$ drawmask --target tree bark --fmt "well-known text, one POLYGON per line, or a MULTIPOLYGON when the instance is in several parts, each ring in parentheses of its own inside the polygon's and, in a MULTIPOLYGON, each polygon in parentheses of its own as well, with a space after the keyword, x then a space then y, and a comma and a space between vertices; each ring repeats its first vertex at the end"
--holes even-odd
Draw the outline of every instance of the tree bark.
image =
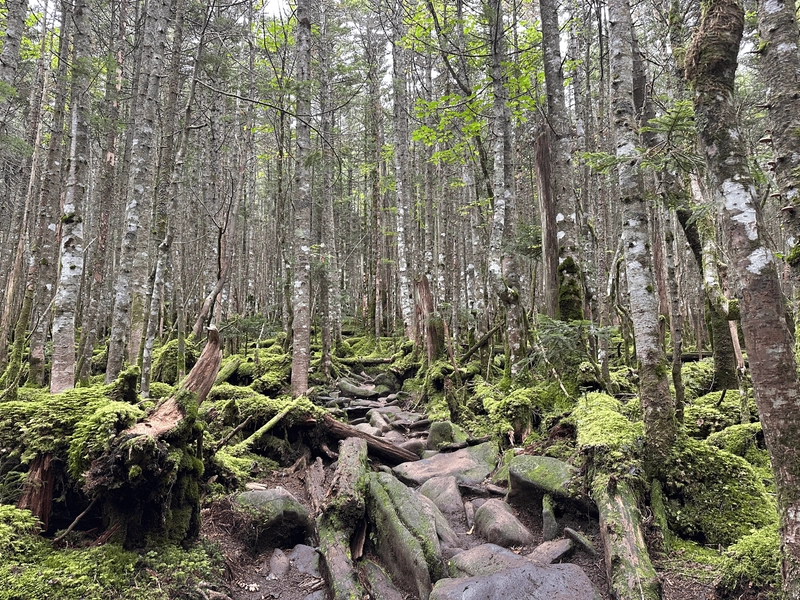
POLYGON ((775 477, 783 557, 783 591, 786 598, 800 598, 800 435, 800 388, 794 354, 794 341, 785 319, 784 304, 773 254, 766 246, 758 199, 749 169, 745 143, 738 130, 736 107, 733 101, 734 80, 744 23, 744 12, 737 0, 713 0, 706 5, 701 22, 686 55, 686 74, 694 89, 694 104, 700 147, 705 156, 710 190, 714 190, 727 240, 728 254, 740 282, 742 328, 750 366, 756 400, 775 477))
POLYGON ((310 99, 311 69, 311 6, 308 0, 298 0, 296 12, 298 22, 296 51, 297 113, 295 164, 295 180, 296 184, 292 305, 293 318, 292 325, 293 336, 291 378, 292 396, 297 397, 305 394, 308 389, 308 373, 310 366, 310 327, 311 321, 310 300, 311 206, 311 181, 307 163, 311 152, 310 132, 311 108, 310 99))
POLYGON ((637 147, 639 143, 638 129, 635 118, 633 88, 632 21, 628 0, 612 0, 609 4, 609 23, 610 71, 613 92, 612 101, 619 187, 623 209, 623 237, 627 280, 637 357, 640 365, 640 393, 645 429, 646 461, 648 468, 655 472, 667 456, 676 436, 675 408, 669 388, 667 360, 661 343, 658 315, 658 301, 653 273, 648 226, 648 214, 640 165, 641 157, 637 147))

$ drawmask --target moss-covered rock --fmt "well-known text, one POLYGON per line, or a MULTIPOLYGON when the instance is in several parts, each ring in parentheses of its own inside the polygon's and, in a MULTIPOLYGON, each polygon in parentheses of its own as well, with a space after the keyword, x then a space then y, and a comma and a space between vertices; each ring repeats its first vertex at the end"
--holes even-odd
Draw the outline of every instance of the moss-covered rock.
MULTIPOLYGON (((170 385, 177 385, 178 373, 177 365, 179 340, 170 340, 159 348, 154 351, 151 381, 166 383, 170 385)), ((200 352, 197 346, 187 341, 185 343, 185 372, 188 373, 194 365, 199 357, 200 352)))
MULTIPOLYGON (((741 422, 741 398, 739 393, 735 390, 726 392, 712 392, 694 399, 684 407, 684 423, 688 434, 698 439, 705 439, 711 434, 719 431, 741 422)), ((754 401, 751 396, 748 400, 750 407, 750 414, 757 414, 754 401)))
POLYGON ((707 544, 728 546, 752 531, 776 523, 777 515, 774 500, 769 496, 760 476, 746 460, 707 443, 681 435, 676 442, 665 466, 665 480, 664 485, 665 507, 670 528, 681 536, 707 544))
POLYGON ((769 469, 770 465, 769 453, 766 449, 762 428, 760 422, 733 425, 710 435, 706 440, 709 445, 716 447, 741 457, 755 467, 769 469))
POLYGON ((754 588, 778 588, 781 581, 781 562, 780 541, 777 524, 772 524, 749 533, 728 548, 724 554, 722 565, 721 587, 730 591, 743 587, 754 588))
POLYGON ((294 545, 303 542, 313 534, 313 525, 308 512, 290 492, 281 487, 271 489, 243 492, 235 497, 234 506, 249 516, 241 532, 248 540, 248 545, 253 552, 269 548, 294 545))
POLYGON ((480 401, 484 412, 489 418, 488 426, 491 433, 499 438, 508 440, 515 445, 521 444, 531 431, 540 414, 537 404, 539 397, 535 389, 524 387, 505 392, 478 377, 475 382, 474 389, 474 394, 480 401))
POLYGON ((714 367, 712 358, 706 358, 701 360, 693 362, 688 362, 683 365, 681 370, 685 391, 685 398, 687 402, 704 395, 710 392, 714 383, 714 367))

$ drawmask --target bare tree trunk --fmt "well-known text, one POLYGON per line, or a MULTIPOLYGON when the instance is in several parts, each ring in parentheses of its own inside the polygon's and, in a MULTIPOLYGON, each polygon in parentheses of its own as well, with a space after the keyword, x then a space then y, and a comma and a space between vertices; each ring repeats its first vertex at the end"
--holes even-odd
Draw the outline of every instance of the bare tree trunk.
POLYGON ((83 210, 89 184, 89 141, 88 137, 89 97, 91 46, 89 27, 91 15, 87 0, 76 0, 72 15, 74 27, 72 65, 71 69, 72 91, 71 136, 68 172, 61 221, 62 229, 60 259, 60 272, 54 301, 53 316, 53 350, 50 389, 51 393, 58 393, 74 387, 76 358, 75 343, 76 308, 80 291, 83 272, 83 210))
POLYGON ((130 160, 124 235, 120 252, 119 271, 114 286, 115 296, 110 335, 106 376, 106 383, 113 381, 122 369, 128 335, 137 335, 130 331, 133 298, 139 294, 136 288, 137 275, 134 264, 139 248, 139 231, 143 207, 150 198, 154 183, 151 165, 155 131, 155 111, 158 104, 166 30, 166 0, 154 0, 146 5, 140 80, 135 105, 133 131, 133 143, 130 160))
POLYGON ((727 238, 728 252, 742 289, 741 304, 742 327, 760 416, 775 476, 783 557, 783 597, 794 599, 800 598, 800 473, 798 455, 800 444, 800 386, 794 354, 794 340, 787 326, 776 266, 772 252, 765 245, 759 204, 749 166, 744 142, 738 130, 736 108, 733 101, 734 78, 744 23, 744 12, 737 0, 713 0, 705 6, 701 23, 695 34, 686 56, 686 74, 694 89, 694 106, 701 149, 704 153, 710 183, 709 188, 714 191, 727 238))
POLYGON ((297 398, 308 391, 308 374, 310 363, 310 272, 311 218, 311 182, 307 163, 311 148, 310 134, 311 106, 310 102, 311 28, 311 7, 308 0, 298 0, 296 14, 298 22, 296 56, 297 66, 296 81, 298 86, 296 113, 297 117, 296 134, 295 169, 296 193, 295 208, 293 284, 292 302, 293 320, 293 335, 291 379, 292 395, 297 398))
POLYGON ((653 273, 648 226, 648 214, 640 168, 639 139, 635 117, 633 89, 632 22, 628 0, 614 0, 609 3, 609 17, 610 73, 613 90, 612 99, 618 175, 623 214, 623 237, 627 280, 637 357, 640 365, 640 394, 645 427, 646 460, 649 468, 656 471, 668 454, 677 433, 673 400, 669 388, 667 361, 660 339, 657 298, 653 273))
MULTIPOLYGON (((550 190, 554 204, 555 223, 547 223, 543 219, 543 244, 555 242, 555 247, 543 247, 544 254, 552 253, 556 256, 557 274, 545 272, 545 281, 551 284, 555 280, 556 290, 545 290, 546 296, 555 296, 555 304, 558 310, 557 315, 547 315, 565 320, 583 320, 583 287, 580 254, 578 246, 578 231, 573 169, 571 157, 572 131, 564 95, 564 84, 558 16, 558 2, 554 0, 539 0, 541 16, 543 53, 548 112, 544 127, 550 129, 549 141, 550 159, 550 190), (553 236, 544 231, 545 225, 556 228, 553 236)), ((545 258, 542 265, 551 269, 554 261, 545 258)))

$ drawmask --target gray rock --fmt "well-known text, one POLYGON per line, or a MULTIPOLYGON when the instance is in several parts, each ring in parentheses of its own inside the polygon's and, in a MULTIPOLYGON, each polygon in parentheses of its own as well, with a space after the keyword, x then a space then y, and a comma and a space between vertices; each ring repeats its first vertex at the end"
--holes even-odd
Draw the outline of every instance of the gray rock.
POLYGON ((238 510, 251 516, 249 525, 245 526, 243 533, 251 550, 290 546, 306 540, 313 532, 313 525, 306 509, 282 486, 267 490, 246 491, 235 497, 234 504, 238 510))
POLYGON ((342 393, 359 398, 377 398, 380 394, 371 386, 361 386, 347 379, 343 378, 336 384, 342 393))
POLYGON ((564 535, 574 541, 576 545, 580 547, 591 556, 594 557, 598 556, 598 552, 591 541, 586 536, 579 532, 565 526, 564 531, 564 535))
POLYGON ((475 508, 472 502, 468 501, 464 503, 464 508, 468 530, 472 529, 474 525, 474 520, 475 508))
POLYGON ((475 446, 462 449, 452 453, 441 453, 429 458, 414 462, 402 463, 393 469, 396 476, 407 484, 418 486, 433 477, 455 476, 458 481, 470 484, 477 484, 481 482, 494 470, 498 455, 497 445, 489 441, 475 446))
POLYGON ((460 544, 460 540, 446 518, 432 500, 417 492, 418 498, 422 508, 434 522, 437 535, 443 547, 458 547, 460 544))
POLYGON ((437 450, 447 444, 460 441, 465 441, 469 437, 463 429, 449 421, 440 421, 431 423, 426 443, 428 450, 437 450))
POLYGON ((490 575, 482 575, 465 578, 438 580, 428 600, 600 600, 600 595, 584 572, 574 564, 540 565, 529 562, 522 565, 502 570, 490 575))
POLYGON ((509 466, 509 481, 510 487, 508 497, 511 500, 519 498, 529 502, 531 498, 541 499, 544 494, 550 494, 554 500, 565 502, 596 514, 596 507, 590 499, 576 489, 570 489, 571 479, 577 475, 577 469, 568 463, 549 457, 524 455, 520 455, 513 458, 509 466))
POLYGON ((383 432, 379 429, 373 426, 368 423, 359 423, 361 424, 355 425, 355 429, 374 436, 379 437, 383 437, 383 432))
POLYGON ((487 575, 506 569, 519 566, 527 563, 528 559, 518 555, 511 551, 496 544, 488 543, 457 554, 448 561, 449 574, 454 578, 487 575))
POLYGON ((287 556, 290 562, 299 572, 310 575, 317 578, 321 578, 320 565, 320 556, 316 548, 302 544, 297 544, 290 552, 287 556))
POLYGON ((455 476, 448 476, 446 477, 434 477, 428 480, 419 488, 419 492, 432 500, 442 513, 460 518, 464 516, 464 507, 462 498, 457 483, 455 476))
POLYGON ((369 418, 369 424, 385 433, 391 429, 391 426, 384 416, 379 412, 378 412, 373 409, 368 412, 367 415, 369 418))
POLYGON ((475 513, 475 531, 489 542, 505 547, 516 546, 522 546, 532 544, 534 539, 532 534, 513 514, 510 507, 503 501, 496 499, 489 499, 475 513))
POLYGON ((397 445, 401 445, 406 443, 406 438, 399 432, 393 429, 384 432, 384 438, 389 441, 397 445))
POLYGON ((290 563, 289 559, 280 548, 275 548, 269 562, 270 568, 270 574, 274 575, 278 579, 282 578, 288 571, 290 567, 290 563))
POLYGON ((370 585, 371 598, 375 600, 404 600, 406 596, 394 585, 389 577, 382 567, 369 560, 365 560, 360 563, 360 568, 363 574, 370 585))
POLYGON ((527 555, 527 558, 536 562, 543 564, 551 564, 567 556, 574 549, 574 542, 568 538, 561 538, 556 540, 546 541, 535 548, 532 552, 527 555))
POLYGON ((545 494, 542 500, 542 513, 543 535, 544 540, 547 541, 554 540, 558 535, 558 523, 555 516, 552 498, 551 498, 549 494, 545 494))
POLYGON ((411 439, 403 443, 399 444, 400 447, 408 450, 416 454, 421 457, 425 450, 425 442, 420 439, 411 439))
POLYGON ((327 593, 323 588, 322 590, 318 590, 306 596, 305 596, 303 600, 327 600, 327 593))

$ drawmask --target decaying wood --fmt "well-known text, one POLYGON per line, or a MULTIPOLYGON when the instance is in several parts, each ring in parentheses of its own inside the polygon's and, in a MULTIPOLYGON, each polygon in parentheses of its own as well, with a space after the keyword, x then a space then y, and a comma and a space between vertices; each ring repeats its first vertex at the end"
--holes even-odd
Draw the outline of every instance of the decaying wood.
POLYGON ((226 382, 239 367, 242 361, 242 360, 238 355, 229 360, 229 362, 220 370, 215 379, 214 385, 219 385, 226 382))
POLYGON ((419 456, 408 450, 399 447, 386 440, 368 434, 346 424, 336 420, 332 415, 327 414, 323 417, 324 425, 331 434, 338 438, 343 439, 350 437, 360 438, 365 440, 369 451, 382 458, 395 463, 399 463, 419 460, 419 456))
POLYGON ((497 331, 499 331, 503 323, 499 323, 477 341, 464 355, 461 359, 461 363, 464 364, 468 362, 472 355, 485 345, 497 331))
POLYGON ((22 495, 17 504, 19 509, 28 509, 41 521, 43 532, 48 529, 53 500, 54 472, 51 466, 52 456, 48 454, 36 456, 30 467, 23 489, 22 495))
POLYGON ((637 504, 636 496, 626 482, 618 481, 612 485, 607 477, 597 476, 593 481, 592 494, 599 511, 600 531, 604 549, 607 577, 610 584, 612 595, 619 600, 660 600, 660 581, 650 560, 640 525, 641 516, 637 504))
POLYGON ((391 364, 395 358, 392 357, 348 357, 344 358, 337 358, 336 361, 348 366, 358 365, 369 366, 374 366, 384 364, 391 364))
MULTIPOLYGON (((180 386, 178 393, 182 391, 194 392, 197 396, 197 404, 202 403, 213 385, 222 359, 220 334, 213 326, 209 330, 208 342, 195 365, 180 386)), ((182 420, 185 415, 184 409, 178 404, 177 393, 159 405, 156 409, 147 419, 134 425, 123 432, 120 436, 135 435, 146 435, 156 438, 171 430, 182 420)))
POLYGON ((307 470, 305 474, 305 486, 311 502, 313 515, 316 516, 320 514, 323 508, 325 495, 324 490, 325 475, 322 460, 319 456, 315 461, 307 470))
POLYGON ((365 508, 365 500, 363 490, 367 474, 367 445, 366 440, 352 437, 342 440, 340 444, 338 464, 333 478, 326 495, 330 500, 324 512, 336 517, 336 521, 349 528, 351 532, 364 514, 365 508))

